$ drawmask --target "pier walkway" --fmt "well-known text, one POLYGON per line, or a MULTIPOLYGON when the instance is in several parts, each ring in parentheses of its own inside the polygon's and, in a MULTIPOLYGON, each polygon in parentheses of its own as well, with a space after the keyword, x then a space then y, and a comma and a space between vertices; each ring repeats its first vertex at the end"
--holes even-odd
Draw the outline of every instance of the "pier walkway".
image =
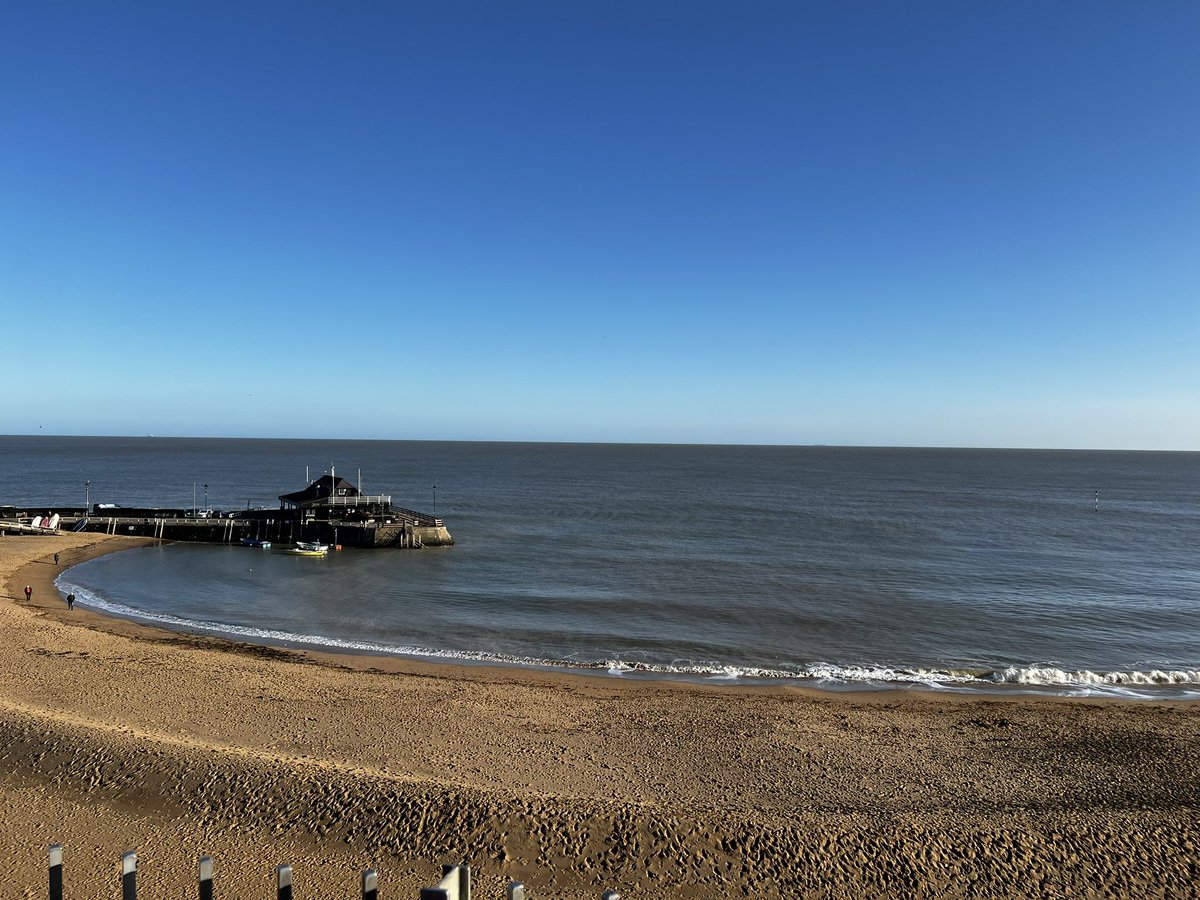
POLYGON ((237 544, 246 539, 290 544, 300 541, 318 541, 336 546, 375 548, 412 548, 453 545, 453 540, 441 519, 411 510, 400 510, 388 521, 353 521, 337 519, 321 519, 291 515, 284 510, 273 516, 230 514, 221 516, 129 515, 113 508, 108 515, 84 516, 77 511, 73 513, 62 512, 58 530, 33 526, 29 515, 0 518, 0 532, 19 534, 52 534, 68 531, 81 531, 149 537, 161 540, 237 544))

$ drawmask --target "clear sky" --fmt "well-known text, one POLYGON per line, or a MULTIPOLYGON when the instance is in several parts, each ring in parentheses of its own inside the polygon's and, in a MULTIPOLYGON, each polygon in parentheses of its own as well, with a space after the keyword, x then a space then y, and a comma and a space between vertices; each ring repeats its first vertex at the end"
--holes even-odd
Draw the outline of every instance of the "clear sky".
POLYGON ((625 2, 84 2, 5 3, 0 42, 0 318, 4 354, 0 433, 25 433, 1200 449, 1200 2, 985 1, 625 2))

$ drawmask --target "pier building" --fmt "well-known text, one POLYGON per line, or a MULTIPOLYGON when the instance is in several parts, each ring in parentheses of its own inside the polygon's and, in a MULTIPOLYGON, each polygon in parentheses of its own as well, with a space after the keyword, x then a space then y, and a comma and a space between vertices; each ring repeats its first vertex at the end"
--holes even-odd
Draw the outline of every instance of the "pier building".
POLYGON ((111 504, 93 504, 90 508, 43 506, 0 506, 0 533, 52 533, 56 530, 86 531, 154 537, 162 540, 239 543, 245 539, 287 543, 314 541, 341 546, 414 548, 451 545, 455 542, 440 517, 395 505, 390 495, 367 495, 345 479, 329 473, 314 480, 302 490, 280 495, 278 509, 266 508, 225 511, 148 507, 127 507, 111 504), (56 514, 58 529, 43 527, 56 514))

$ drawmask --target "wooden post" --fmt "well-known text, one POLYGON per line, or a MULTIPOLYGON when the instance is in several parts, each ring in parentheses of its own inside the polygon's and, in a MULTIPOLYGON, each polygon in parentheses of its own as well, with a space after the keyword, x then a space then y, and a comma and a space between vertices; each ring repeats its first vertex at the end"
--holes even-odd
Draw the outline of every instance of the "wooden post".
POLYGON ((507 886, 506 900, 526 900, 525 888, 522 882, 510 882, 507 886))
POLYGON ((459 864, 461 865, 448 867, 457 870, 458 876, 458 891, 457 900, 471 900, 471 886, 470 867, 465 864, 459 864))
POLYGON ((437 887, 420 889, 420 900, 471 900, 470 869, 468 865, 443 865, 443 876, 437 887))
POLYGON ((376 870, 370 869, 362 873, 362 900, 377 900, 378 896, 378 876, 376 870))
POLYGON ((56 844, 50 846, 48 851, 49 861, 49 900, 63 900, 63 846, 56 844))
POLYGON ((209 856, 203 856, 199 858, 198 873, 199 900, 213 900, 213 859, 209 856))
POLYGON ((292 870, 290 865, 282 864, 276 868, 277 882, 277 900, 292 900, 292 870))
POLYGON ((136 900, 136 879, 137 857, 135 852, 126 852, 122 857, 122 900, 136 900))

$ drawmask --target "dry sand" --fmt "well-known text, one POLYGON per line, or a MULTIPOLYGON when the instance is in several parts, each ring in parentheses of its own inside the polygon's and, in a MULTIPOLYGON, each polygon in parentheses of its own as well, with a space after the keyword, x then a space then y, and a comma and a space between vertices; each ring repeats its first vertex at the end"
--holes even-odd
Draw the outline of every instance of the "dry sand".
POLYGON ((73 534, 0 539, 0 897, 45 897, 47 844, 64 843, 69 899, 118 897, 118 859, 125 849, 139 851, 139 892, 148 897, 194 896, 196 857, 215 856, 218 897, 273 897, 274 866, 292 864, 298 899, 356 897, 360 871, 374 866, 386 898, 412 897, 439 877, 442 862, 472 863, 477 897, 503 897, 506 881, 520 878, 534 898, 596 898, 605 887, 632 898, 781 897, 1200 897, 1200 708, 1192 704, 972 698, 895 693, 830 696, 794 689, 635 683, 601 677, 306 653, 172 634, 67 608, 53 586, 55 550, 65 566, 142 540, 73 534))

